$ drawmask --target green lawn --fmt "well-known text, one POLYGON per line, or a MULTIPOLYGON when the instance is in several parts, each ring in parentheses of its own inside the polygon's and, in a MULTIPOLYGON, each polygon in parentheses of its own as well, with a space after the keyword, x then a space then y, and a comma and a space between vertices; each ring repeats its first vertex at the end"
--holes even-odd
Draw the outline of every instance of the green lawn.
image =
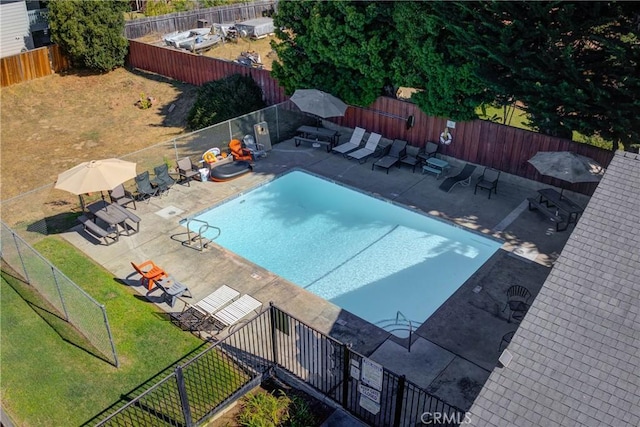
MULTIPOLYGON (((532 131, 536 132, 529 125, 524 111, 519 108, 509 108, 507 111, 507 120, 505 121, 505 113, 504 109, 490 106, 486 106, 484 115, 481 108, 479 107, 475 110, 480 120, 487 120, 526 130, 532 131)), ((605 140, 601 137, 597 136, 586 136, 576 131, 573 131, 572 136, 572 140, 578 142, 602 148, 608 150, 612 149, 612 142, 605 140)))
POLYGON ((121 401, 121 396, 131 397, 138 394, 135 389, 148 380, 154 381, 165 376, 177 362, 184 358, 190 358, 205 348, 201 340, 170 323, 156 305, 136 297, 133 290, 117 282, 111 274, 84 256, 68 243, 56 237, 48 237, 35 246, 39 251, 106 308, 120 364, 117 368, 93 354, 73 328, 49 311, 48 305, 27 285, 3 271, 1 283, 0 313, 1 353, 0 375, 3 406, 18 426, 76 426, 90 421, 108 407, 121 401))

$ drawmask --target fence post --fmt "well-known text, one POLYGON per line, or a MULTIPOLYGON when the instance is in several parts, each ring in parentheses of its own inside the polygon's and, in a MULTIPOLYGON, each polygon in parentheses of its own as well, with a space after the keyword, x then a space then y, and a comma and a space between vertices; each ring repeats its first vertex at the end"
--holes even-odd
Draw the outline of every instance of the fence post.
POLYGON ((63 311, 64 311, 65 319, 67 321, 69 321, 69 315, 67 310, 66 307, 65 301, 56 276, 55 268, 52 264, 51 267, 50 265, 51 271, 61 303, 63 311))
POLYGON ((350 377, 350 353, 349 355, 350 350, 348 344, 343 344, 343 381, 342 400, 342 404, 343 408, 348 408, 349 381, 350 377))
POLYGON ((10 230, 12 234, 15 246, 20 259, 23 270, 27 284, 31 285, 27 270, 21 253, 20 248, 17 241, 17 237, 15 233, 14 232, 10 230))
POLYGON ((398 380, 398 384, 396 388, 396 403, 395 407, 394 424, 393 422, 394 427, 397 427, 401 425, 403 409, 403 404, 404 396, 406 381, 406 375, 401 375, 398 380))
POLYGON ((176 163, 179 159, 178 155, 179 156, 177 148, 176 139, 175 137, 172 141, 173 142, 173 146, 176 160, 176 163))
POLYGON ((279 112, 278 105, 276 105, 274 106, 275 110, 276 130, 276 137, 277 141, 280 141, 280 129, 279 116, 279 112))
POLYGON ((181 403, 181 407, 183 414, 185 422, 185 426, 189 427, 193 426, 188 397, 184 381, 182 366, 177 366, 175 370, 177 386, 180 399, 181 403))
POLYGON ((109 339, 116 368, 119 368, 119 361, 118 359, 116 350, 115 345, 108 320, 106 309, 104 305, 100 305, 101 310, 103 314, 103 318, 109 339))
POLYGON ((271 300, 270 305, 271 340, 272 350, 272 357, 274 365, 278 365, 278 355, 276 325, 276 313, 278 310, 274 305, 271 300))

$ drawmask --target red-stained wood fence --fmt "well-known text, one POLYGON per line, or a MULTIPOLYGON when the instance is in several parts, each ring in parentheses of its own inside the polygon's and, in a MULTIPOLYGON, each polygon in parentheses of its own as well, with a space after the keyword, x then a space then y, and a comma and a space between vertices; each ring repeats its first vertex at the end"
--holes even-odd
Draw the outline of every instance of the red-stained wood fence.
MULTIPOLYGON (((594 159, 606 168, 613 157, 613 152, 588 145, 482 120, 458 122, 452 130, 453 142, 449 145, 441 145, 440 153, 460 160, 498 169, 510 174, 591 195, 597 186, 593 183, 569 184, 563 181, 542 176, 527 161, 539 151, 572 151, 594 159)), ((266 103, 272 105, 287 101, 289 97, 268 70, 253 69, 236 63, 130 40, 129 62, 131 66, 196 85, 201 85, 209 81, 217 80, 236 73, 251 75, 262 89, 266 103)), ((379 97, 372 105, 366 108, 349 106, 344 117, 332 119, 336 124, 352 128, 359 126, 370 132, 376 132, 389 139, 404 139, 412 145, 423 146, 429 141, 437 142, 447 123, 447 118, 427 116, 416 105, 409 102, 387 97, 379 97), (413 126, 407 127, 407 119, 413 115, 413 126)))

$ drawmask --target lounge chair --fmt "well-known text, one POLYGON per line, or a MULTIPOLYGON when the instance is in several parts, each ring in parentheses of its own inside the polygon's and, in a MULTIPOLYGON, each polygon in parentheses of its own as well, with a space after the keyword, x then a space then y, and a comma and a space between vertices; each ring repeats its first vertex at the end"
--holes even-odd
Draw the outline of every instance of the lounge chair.
POLYGON ((503 313, 508 307, 510 310, 508 321, 510 324, 511 319, 522 320, 529 307, 529 300, 533 294, 525 287, 520 285, 513 285, 507 289, 507 301, 502 311, 503 313))
POLYGON ((125 189, 124 185, 120 184, 112 190, 109 191, 110 199, 112 203, 125 207, 133 203, 133 209, 136 209, 135 199, 132 193, 125 189))
POLYGON ((229 144, 230 153, 233 157, 235 161, 242 161, 253 162, 254 160, 252 153, 250 150, 244 147, 242 141, 236 139, 232 139, 229 144))
POLYGON ((475 186, 474 191, 474 196, 478 188, 488 190, 488 198, 490 199, 492 191, 497 195, 497 186, 499 178, 501 172, 499 170, 491 168, 485 168, 482 174, 478 179, 475 186))
POLYGON ((415 146, 410 146, 410 145, 406 147, 405 156, 400 159, 400 163, 408 165, 412 167, 412 173, 414 173, 416 165, 421 164, 422 160, 419 156, 424 153, 423 148, 415 146))
POLYGON ((177 169, 179 176, 179 182, 182 184, 186 183, 189 187, 191 179, 200 179, 200 173, 196 165, 194 165, 189 157, 185 157, 177 161, 177 169))
POLYGON ((405 156, 406 152, 407 141, 395 139, 391 145, 389 146, 387 154, 382 157, 372 164, 372 170, 376 167, 386 168, 387 175, 390 167, 396 164, 399 166, 400 159, 405 156))
POLYGON ((455 185, 460 184, 464 186, 468 186, 471 180, 471 176, 476 169, 476 165, 469 164, 465 164, 464 168, 460 171, 457 175, 449 177, 444 180, 439 187, 439 189, 449 193, 455 185))
POLYGON ((261 307, 262 303, 248 295, 245 294, 225 307, 213 314, 212 318, 215 322, 215 326, 220 330, 235 324, 255 310, 261 307))
POLYGON ((349 153, 347 155, 348 158, 355 159, 359 161, 359 163, 365 163, 370 155, 375 153, 382 135, 372 132, 369 137, 365 146, 365 147, 359 149, 349 153))
POLYGON ((198 330, 200 326, 218 311, 239 297, 239 292, 226 285, 223 285, 204 298, 194 304, 190 304, 183 300, 185 304, 182 312, 173 317, 177 320, 182 329, 192 330, 198 330))
POLYGON ((343 144, 337 146, 332 149, 332 153, 333 152, 339 153, 345 155, 350 152, 359 148, 366 131, 362 128, 356 127, 353 132, 351 136, 349 141, 343 144))
POLYGON ((135 177, 135 181, 137 189, 137 193, 136 197, 140 200, 146 199, 148 204, 151 197, 158 195, 159 190, 160 189, 156 187, 154 188, 151 183, 148 171, 145 171, 135 177))
POLYGON ((165 163, 161 164, 161 165, 154 167, 155 178, 151 182, 156 184, 159 188, 161 193, 168 192, 171 187, 175 184, 176 180, 169 175, 168 169, 168 165, 165 163))
POLYGON ((158 266, 152 261, 148 260, 139 265, 134 264, 136 263, 130 262, 135 271, 142 276, 139 282, 144 286, 145 284, 148 290, 152 290, 154 285, 155 281, 160 279, 164 277, 169 277, 167 273, 163 269, 158 266))

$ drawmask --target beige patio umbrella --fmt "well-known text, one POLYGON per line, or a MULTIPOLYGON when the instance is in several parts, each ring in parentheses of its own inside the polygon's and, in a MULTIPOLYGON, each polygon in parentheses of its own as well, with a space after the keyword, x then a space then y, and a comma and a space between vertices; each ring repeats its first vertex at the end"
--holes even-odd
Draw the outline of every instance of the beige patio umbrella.
POLYGON ((95 160, 81 163, 74 167, 66 171, 59 174, 54 188, 64 190, 79 196, 81 204, 84 210, 84 203, 82 198, 82 194, 110 190, 130 179, 136 177, 136 163, 110 158, 111 159, 95 160))

